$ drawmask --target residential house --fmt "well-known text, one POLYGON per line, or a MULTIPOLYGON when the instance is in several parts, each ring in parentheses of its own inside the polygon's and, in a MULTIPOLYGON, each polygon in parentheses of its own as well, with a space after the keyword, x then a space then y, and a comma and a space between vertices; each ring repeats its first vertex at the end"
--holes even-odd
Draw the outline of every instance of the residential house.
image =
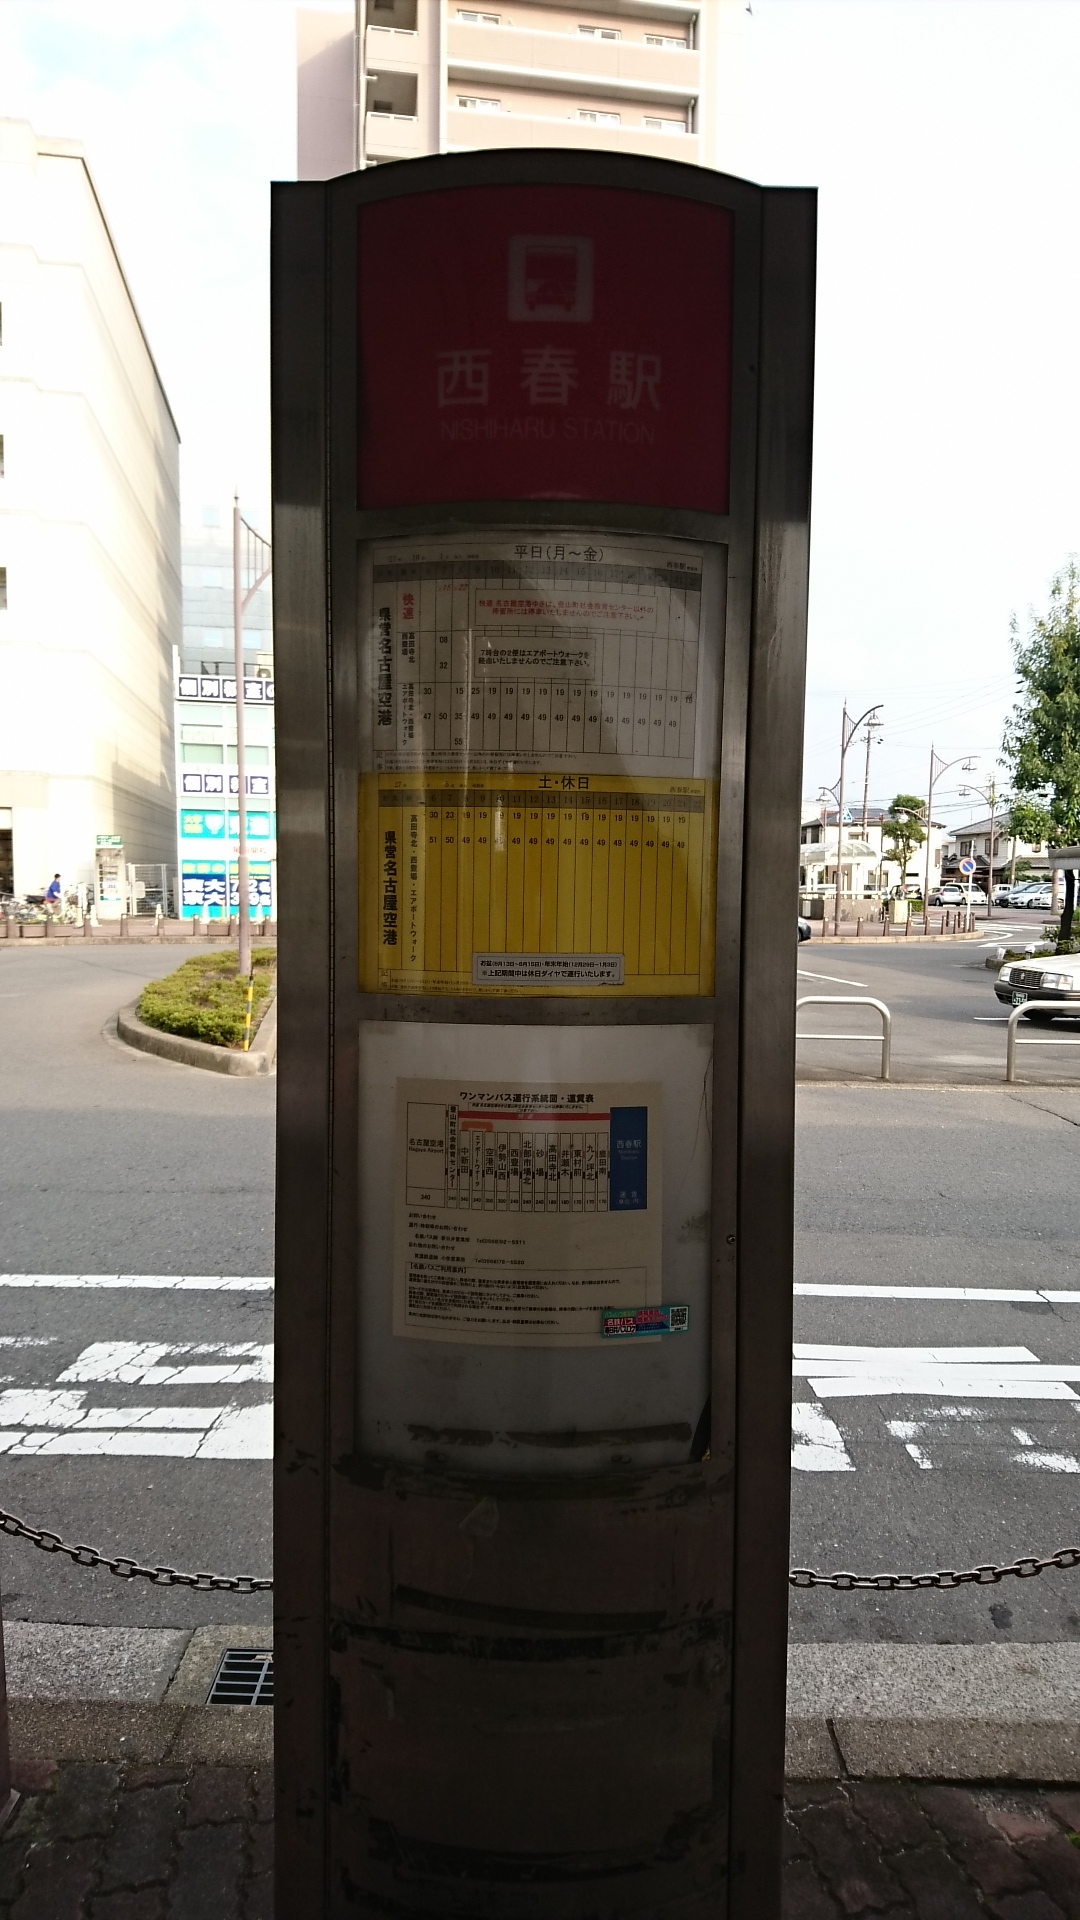
MULTIPOLYGON (((906 875, 902 874, 891 843, 882 830, 890 818, 884 808, 870 807, 864 822, 861 809, 846 809, 840 847, 841 895, 854 903, 876 901, 902 887, 907 891, 922 889, 926 870, 927 846, 925 842, 913 851, 906 875)), ((808 904, 803 910, 813 912, 813 900, 835 894, 837 862, 837 810, 817 803, 804 803, 800 840, 800 890, 808 904)), ((933 821, 929 842, 931 887, 940 876, 947 829, 942 822, 933 821)))

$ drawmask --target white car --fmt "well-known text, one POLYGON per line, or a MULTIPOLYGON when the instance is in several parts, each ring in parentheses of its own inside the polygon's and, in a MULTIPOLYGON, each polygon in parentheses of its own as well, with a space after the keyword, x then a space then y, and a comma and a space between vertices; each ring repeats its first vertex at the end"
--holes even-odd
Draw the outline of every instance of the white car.
POLYGON ((930 898, 930 905, 949 907, 956 905, 985 905, 987 898, 984 888, 974 884, 969 888, 961 883, 946 882, 932 892, 930 898))
MULTIPOLYGON (((1002 967, 995 980, 995 993, 1000 1002, 1014 1007, 1023 1006, 1029 1001, 1061 1002, 1061 1014, 1080 1015, 1080 954, 1074 955, 1049 955, 1012 962, 1002 967)), ((1036 1024, 1048 1023, 1056 1017, 1055 1011, 1047 1008, 1024 1016, 1036 1024)))

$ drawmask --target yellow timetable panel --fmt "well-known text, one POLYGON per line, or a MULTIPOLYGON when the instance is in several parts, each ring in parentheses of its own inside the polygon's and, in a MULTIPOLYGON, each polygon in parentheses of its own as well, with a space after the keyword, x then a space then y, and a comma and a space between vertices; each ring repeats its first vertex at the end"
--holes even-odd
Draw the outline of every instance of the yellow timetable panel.
POLYGON ((361 985, 366 991, 472 993, 710 994, 713 990, 717 783, 712 781, 556 773, 479 774, 368 773, 361 781, 361 985))

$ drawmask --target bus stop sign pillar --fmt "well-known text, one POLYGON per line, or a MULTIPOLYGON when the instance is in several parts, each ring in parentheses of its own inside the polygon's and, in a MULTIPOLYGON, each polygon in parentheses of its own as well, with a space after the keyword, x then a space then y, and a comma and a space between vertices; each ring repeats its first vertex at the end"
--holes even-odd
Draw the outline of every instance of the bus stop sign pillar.
POLYGON ((796 900, 811 425, 814 198, 666 161, 534 150, 440 157, 274 190, 273 391, 280 904, 277 1437, 275 1462, 278 1912, 536 1920, 778 1916, 787 1598, 796 900))

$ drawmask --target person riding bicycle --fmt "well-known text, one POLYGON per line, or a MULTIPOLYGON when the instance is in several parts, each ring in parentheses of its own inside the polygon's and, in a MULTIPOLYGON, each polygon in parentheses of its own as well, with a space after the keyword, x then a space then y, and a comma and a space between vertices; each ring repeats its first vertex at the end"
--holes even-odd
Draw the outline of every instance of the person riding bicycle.
POLYGON ((62 899, 62 892, 60 874, 56 873, 46 889, 44 900, 45 909, 48 914, 55 915, 61 911, 62 899))

